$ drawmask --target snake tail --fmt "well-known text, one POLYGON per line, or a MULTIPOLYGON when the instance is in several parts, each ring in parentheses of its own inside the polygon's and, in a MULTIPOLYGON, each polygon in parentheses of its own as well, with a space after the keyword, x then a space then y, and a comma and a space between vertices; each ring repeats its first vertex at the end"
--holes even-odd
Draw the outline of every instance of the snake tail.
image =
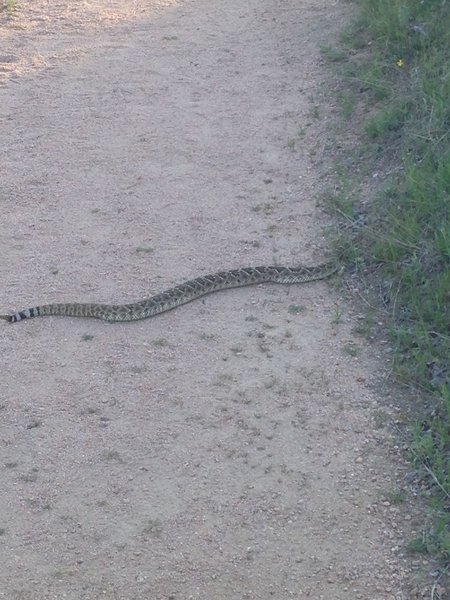
POLYGON ((24 311, 19 311, 11 315, 0 315, 0 319, 5 320, 11 323, 15 323, 21 320, 39 316, 41 315, 40 307, 33 307, 33 308, 22 310, 24 311))

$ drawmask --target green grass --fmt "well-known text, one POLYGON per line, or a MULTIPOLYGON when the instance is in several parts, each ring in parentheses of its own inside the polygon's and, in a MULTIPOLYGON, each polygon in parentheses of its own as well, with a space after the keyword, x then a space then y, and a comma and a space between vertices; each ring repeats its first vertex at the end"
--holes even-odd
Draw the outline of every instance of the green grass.
POLYGON ((326 199, 337 215, 336 251, 340 259, 363 280, 372 308, 383 314, 393 348, 394 372, 397 378, 421 392, 429 409, 424 409, 411 429, 411 456, 422 476, 430 501, 430 521, 425 525, 426 531, 418 540, 416 546, 446 558, 450 556, 450 196, 450 3, 444 0, 357 0, 360 9, 358 18, 344 35, 340 48, 322 47, 322 54, 333 62, 341 75, 342 85, 339 94, 343 126, 348 129, 349 120, 359 133, 359 147, 343 157, 337 171, 337 190, 326 199))
POLYGON ((341 323, 342 321, 342 309, 338 306, 335 307, 334 316, 332 320, 332 324, 337 325, 341 323))
POLYGON ((343 352, 348 355, 352 357, 356 357, 360 355, 362 350, 360 347, 353 343, 349 343, 343 346, 343 352))
POLYGON ((322 54, 331 62, 339 62, 347 60, 348 56, 346 52, 342 49, 327 45, 320 46, 320 49, 322 54))
POLYGON ((406 500, 406 496, 403 490, 393 489, 395 490, 390 490, 386 491, 383 495, 383 500, 388 502, 393 505, 398 505, 404 503, 406 500))
POLYGON ((154 252, 154 248, 149 246, 138 246, 136 249, 136 253, 152 253, 154 252))
POLYGON ((295 304, 291 304, 288 308, 288 313, 292 315, 296 315, 301 313, 305 311, 305 308, 306 307, 295 304))
POLYGON ((0 6, 0 9, 5 10, 8 14, 12 14, 15 10, 17 6, 17 0, 4 0, 0 6))

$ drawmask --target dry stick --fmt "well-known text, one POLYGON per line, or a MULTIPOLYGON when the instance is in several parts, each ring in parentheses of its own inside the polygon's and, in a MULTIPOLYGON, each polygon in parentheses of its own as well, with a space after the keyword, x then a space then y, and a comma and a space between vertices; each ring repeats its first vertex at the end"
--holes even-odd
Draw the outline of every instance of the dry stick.
POLYGON ((442 334, 438 332, 434 331, 429 331, 427 332, 431 337, 431 335, 434 336, 439 337, 445 340, 450 340, 450 336, 446 336, 445 334, 442 334))
POLYGON ((391 311, 392 318, 395 318, 396 312, 397 303, 401 285, 402 281, 402 276, 400 276, 398 283, 397 289, 395 294, 392 308, 392 313, 391 311))
MULTIPOLYGON (((435 596, 435 593, 440 580, 445 572, 447 572, 447 569, 446 569, 442 572, 441 572, 435 581, 432 588, 431 593, 431 600, 434 600, 435 596)), ((439 593, 439 598, 441 598, 441 596, 439 593)))
POLYGON ((435 581, 432 588, 431 593, 431 600, 434 600, 435 596, 435 592, 438 584, 438 581, 435 581))

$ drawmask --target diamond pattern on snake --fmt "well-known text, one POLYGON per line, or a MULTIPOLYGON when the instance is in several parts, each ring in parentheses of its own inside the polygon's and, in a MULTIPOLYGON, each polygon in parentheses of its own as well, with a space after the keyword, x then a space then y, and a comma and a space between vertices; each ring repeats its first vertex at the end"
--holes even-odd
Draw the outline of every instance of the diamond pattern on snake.
POLYGON ((140 320, 165 312, 203 296, 220 290, 264 283, 296 284, 325 279, 340 269, 334 264, 324 264, 311 267, 289 267, 271 266, 251 267, 225 271, 200 277, 183 283, 149 298, 134 303, 118 305, 112 305, 92 303, 54 303, 37 306, 9 314, 0 314, 0 319, 13 323, 33 317, 47 316, 87 317, 100 319, 111 322, 120 322, 140 320))

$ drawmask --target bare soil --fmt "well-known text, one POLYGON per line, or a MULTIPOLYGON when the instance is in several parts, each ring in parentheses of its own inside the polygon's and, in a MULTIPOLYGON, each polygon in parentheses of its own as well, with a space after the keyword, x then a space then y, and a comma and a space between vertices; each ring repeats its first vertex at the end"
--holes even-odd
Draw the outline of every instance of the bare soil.
MULTIPOLYGON (((144 322, 110 325, 94 320, 43 318, 0 327, 2 376, 0 380, 0 597, 10 600, 69 599, 341 599, 394 600, 430 597, 431 563, 406 555, 405 545, 422 521, 405 485, 406 467, 390 426, 402 413, 382 374, 388 352, 371 349, 353 332, 359 317, 329 281, 289 287, 270 285, 225 291, 144 322)), ((132 302, 190 278, 219 270, 259 264, 316 264, 326 258, 325 220, 315 204, 324 182, 323 152, 335 143, 330 133, 331 106, 320 105, 321 90, 330 84, 318 47, 331 42, 348 20, 350 7, 344 2, 308 0, 58 1, 18 1, 16 11, 0 13, 1 224, 0 312, 52 301, 132 302)))

